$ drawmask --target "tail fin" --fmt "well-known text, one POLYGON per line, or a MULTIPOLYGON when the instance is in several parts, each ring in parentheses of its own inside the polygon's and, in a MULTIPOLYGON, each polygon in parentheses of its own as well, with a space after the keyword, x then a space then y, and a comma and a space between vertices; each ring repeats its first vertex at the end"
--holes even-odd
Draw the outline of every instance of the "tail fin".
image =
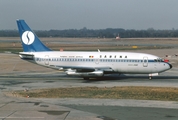
POLYGON ((31 52, 46 51, 51 51, 50 49, 43 44, 37 36, 30 28, 26 23, 24 20, 17 20, 17 24, 21 40, 24 52, 31 52))

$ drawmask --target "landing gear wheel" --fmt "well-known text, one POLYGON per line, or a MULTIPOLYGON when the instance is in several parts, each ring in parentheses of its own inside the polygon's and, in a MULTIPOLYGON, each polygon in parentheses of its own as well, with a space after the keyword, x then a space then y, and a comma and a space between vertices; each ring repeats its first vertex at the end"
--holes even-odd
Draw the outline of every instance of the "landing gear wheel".
POLYGON ((152 78, 152 76, 149 76, 149 80, 153 79, 152 78))
POLYGON ((82 79, 86 80, 89 80, 89 77, 85 77, 82 79))

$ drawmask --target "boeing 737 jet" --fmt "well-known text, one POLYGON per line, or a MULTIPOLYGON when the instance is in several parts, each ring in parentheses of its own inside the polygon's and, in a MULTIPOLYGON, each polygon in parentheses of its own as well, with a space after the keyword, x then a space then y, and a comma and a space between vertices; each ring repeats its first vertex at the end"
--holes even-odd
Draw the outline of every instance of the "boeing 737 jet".
POLYGON ((159 57, 154 55, 142 53, 120 52, 104 52, 100 51, 92 52, 85 52, 63 51, 53 51, 43 44, 37 36, 30 28, 26 23, 24 20, 17 20, 17 24, 22 44, 23 48, 23 52, 20 52, 19 55, 21 59, 33 62, 40 65, 59 70, 63 70, 67 75, 72 76, 80 76, 84 78, 85 79, 100 77, 105 75, 106 74, 111 74, 115 73, 122 74, 148 74, 150 79, 154 76, 159 74, 159 73, 163 72, 172 68, 172 65, 167 62, 165 62, 159 57))

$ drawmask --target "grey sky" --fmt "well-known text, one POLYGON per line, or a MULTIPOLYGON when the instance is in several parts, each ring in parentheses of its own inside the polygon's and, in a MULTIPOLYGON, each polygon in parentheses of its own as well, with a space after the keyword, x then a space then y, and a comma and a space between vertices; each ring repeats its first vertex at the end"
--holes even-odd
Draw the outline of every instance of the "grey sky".
POLYGON ((156 29, 171 29, 173 28, 178 29, 178 0, 0 0, 0 29, 17 29, 16 23, 16 19, 24 19, 29 24, 32 29, 39 30, 44 30, 57 29, 61 30, 66 29, 80 29, 86 27, 89 29, 96 29, 113 28, 136 29, 140 30, 141 29, 153 28, 156 29))

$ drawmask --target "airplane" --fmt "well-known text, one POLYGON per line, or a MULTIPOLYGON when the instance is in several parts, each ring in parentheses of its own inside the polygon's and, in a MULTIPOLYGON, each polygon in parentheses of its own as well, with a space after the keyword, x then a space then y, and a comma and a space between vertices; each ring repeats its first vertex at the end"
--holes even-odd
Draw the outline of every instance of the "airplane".
POLYGON ((144 53, 124 52, 103 52, 99 50, 95 52, 65 51, 53 51, 42 43, 40 39, 37 36, 30 28, 25 21, 26 20, 21 20, 17 19, 17 24, 22 44, 23 50, 23 52, 19 52, 19 55, 21 59, 25 60, 47 67, 55 69, 66 72, 67 75, 72 76, 79 76, 83 78, 85 80, 89 80, 90 78, 94 78, 101 77, 107 74, 117 74, 115 73, 122 74, 148 74, 150 80, 151 78, 152 80, 152 76, 156 76, 160 73, 168 70, 172 68, 172 65, 159 57, 154 55, 144 53))

